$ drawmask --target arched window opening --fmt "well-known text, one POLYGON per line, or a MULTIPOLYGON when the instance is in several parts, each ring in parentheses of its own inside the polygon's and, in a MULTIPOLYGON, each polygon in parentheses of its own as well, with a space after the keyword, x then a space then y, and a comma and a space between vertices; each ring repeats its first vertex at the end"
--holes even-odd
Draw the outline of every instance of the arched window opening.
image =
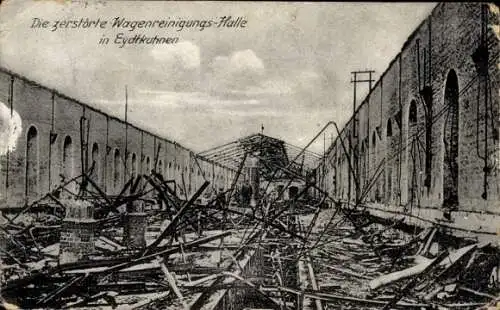
POLYGON ((146 174, 150 174, 151 172, 151 163, 150 158, 148 155, 146 158, 146 174))
POLYGON ((137 157, 135 153, 132 154, 131 167, 131 174, 135 179, 137 172, 137 157))
POLYGON ((387 195, 388 201, 386 202, 390 203, 393 196, 392 193, 393 189, 392 185, 393 181, 392 168, 393 167, 389 166, 387 168, 387 195))
POLYGON ((366 162, 367 157, 366 154, 365 142, 363 141, 361 144, 361 149, 360 158, 361 164, 360 179, 361 177, 360 183, 363 184, 366 182, 366 171, 367 167, 366 162))
POLYGON ((63 175, 66 181, 72 177, 73 175, 73 151, 72 140, 70 136, 66 136, 63 143, 63 159, 62 166, 63 175))
POLYGON ((50 177, 49 175, 50 183, 50 189, 53 190, 59 185, 60 175, 60 169, 59 160, 60 148, 57 147, 57 144, 60 139, 56 133, 52 132, 50 134, 50 148, 49 152, 50 156, 49 161, 50 159, 50 177))
POLYGON ((392 128, 392 123, 390 118, 387 122, 387 137, 392 137, 393 133, 392 128))
POLYGON ((121 172, 120 156, 120 152, 117 148, 114 153, 114 157, 113 166, 114 169, 113 184, 114 187, 116 190, 119 185, 122 177, 121 172))
POLYGON ((26 160, 25 188, 25 194, 27 199, 32 199, 36 197, 38 193, 38 174, 39 170, 38 141, 38 133, 36 128, 33 126, 28 129, 27 135, 26 160))
POLYGON ((409 107, 408 120, 408 139, 407 156, 408 154, 407 163, 407 195, 410 206, 419 205, 421 194, 421 189, 424 182, 423 177, 423 164, 425 157, 422 147, 422 138, 418 136, 419 134, 417 126, 418 120, 418 115, 417 104, 415 100, 412 100, 409 107))
POLYGON ((451 70, 447 77, 445 89, 444 106, 448 108, 444 118, 445 119, 443 140, 444 146, 443 188, 443 206, 449 208, 455 208, 458 204, 458 177, 459 165, 458 161, 459 137, 459 98, 458 79, 454 70, 451 70))
POLYGON ((91 159, 92 161, 91 165, 92 169, 92 178, 95 182, 99 183, 100 169, 99 151, 98 144, 96 143, 94 143, 92 147, 91 159))
POLYGON ((416 100, 412 100, 410 104, 409 111, 409 123, 411 124, 415 124, 417 121, 418 116, 417 113, 417 105, 415 101, 416 100))
POLYGON ((131 164, 131 154, 127 151, 129 150, 125 150, 124 170, 125 181, 128 181, 131 177, 131 168, 130 170, 131 164))

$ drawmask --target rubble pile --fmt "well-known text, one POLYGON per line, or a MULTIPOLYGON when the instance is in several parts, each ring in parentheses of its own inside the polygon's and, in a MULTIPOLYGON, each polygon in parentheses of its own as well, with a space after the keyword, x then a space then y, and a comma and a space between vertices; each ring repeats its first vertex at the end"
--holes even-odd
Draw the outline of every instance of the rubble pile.
MULTIPOLYGON (((155 293, 155 299, 176 284, 165 280, 171 278, 169 269, 188 277, 190 282, 224 268, 218 261, 236 246, 226 240, 233 234, 238 235, 238 231, 204 231, 220 220, 217 215, 209 215, 195 202, 210 183, 206 181, 190 200, 183 200, 159 177, 154 174, 147 176, 138 176, 127 183, 119 196, 114 197, 108 196, 94 184, 77 195, 61 195, 65 187, 60 188, 16 213, 3 215, 2 236, 2 278, 1 295, 4 300, 23 309, 34 308, 116 307, 122 304, 130 305, 137 301, 149 300, 143 295, 155 293), (197 265, 206 262, 217 262, 212 266, 197 265), (151 203, 152 191, 159 199, 151 203)), ((73 180, 81 187, 85 176, 73 180)))
MULTIPOLYGON (((411 234, 375 223, 358 230, 347 222, 340 226, 333 225, 322 232, 326 245, 312 250, 311 255, 320 291, 312 297, 326 301, 325 309, 342 307, 342 309, 391 309, 395 308, 416 309, 488 309, 495 306, 500 299, 500 288, 498 280, 498 267, 500 263, 500 252, 495 245, 488 243, 478 243, 472 240, 455 240, 441 232, 439 227, 430 227, 411 234)), ((325 230, 319 223, 317 231, 325 230)), ((338 222, 343 222, 339 216, 338 222)))
MULTIPOLYGON (((296 214, 287 212, 289 205, 280 200, 280 212, 271 218, 270 208, 242 206, 238 192, 233 188, 204 201, 200 198, 210 184, 207 180, 189 199, 181 199, 172 184, 153 171, 150 175, 140 175, 129 180, 117 196, 107 195, 84 174, 20 210, 1 215, 5 222, 2 226, 2 269, 1 296, 5 304, 24 309, 70 308, 93 309, 148 309, 179 308, 206 309, 236 302, 245 305, 264 306, 268 304, 279 305, 282 300, 259 287, 270 280, 267 272, 263 273, 271 254, 279 258, 281 245, 292 254, 286 246, 290 238, 299 237, 293 230, 296 214), (273 241, 278 235, 285 236, 278 245, 273 241), (70 187, 81 189, 76 193, 66 190, 70 187), (229 199, 221 199, 221 195, 229 194, 229 199)), ((287 266, 281 265, 287 276, 287 284, 293 283, 295 276, 287 266)), ((269 275, 277 265, 270 264, 269 275)))
POLYGON ((401 230, 397 221, 381 224, 364 214, 358 204, 343 204, 332 199, 317 187, 315 181, 281 166, 276 170, 285 171, 278 186, 273 187, 273 178, 276 172, 268 171, 271 179, 256 192, 245 198, 236 185, 243 163, 230 189, 217 192, 207 180, 190 197, 178 195, 175 180, 165 180, 153 170, 150 174, 131 177, 118 195, 108 195, 85 174, 70 181, 20 210, 3 214, 0 234, 2 267, 1 294, 4 303, 24 309, 205 309, 242 309, 247 308, 302 309, 487 309, 499 302, 499 278, 500 252, 496 244, 453 238, 439 225, 423 229, 401 230), (311 187, 321 193, 321 199, 308 195, 311 187), (79 187, 78 194, 67 189, 79 187))

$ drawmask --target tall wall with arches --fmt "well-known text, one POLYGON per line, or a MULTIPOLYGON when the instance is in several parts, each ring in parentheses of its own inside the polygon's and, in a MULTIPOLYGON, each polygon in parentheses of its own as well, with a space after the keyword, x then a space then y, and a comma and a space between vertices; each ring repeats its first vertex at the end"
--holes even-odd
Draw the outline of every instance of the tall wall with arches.
MULTIPOLYGON (((18 114, 21 119, 22 133, 15 146, 14 150, 0 156, 0 208, 19 208, 40 198, 76 177, 82 175, 84 167, 98 186, 108 194, 115 195, 119 194, 125 184, 133 175, 148 174, 153 170, 162 175, 165 180, 175 180, 178 193, 182 198, 189 197, 207 180, 213 183, 213 188, 228 189, 230 176, 234 176, 236 171, 204 159, 178 143, 159 136, 104 113, 92 107, 9 71, 0 68, 0 103, 6 106, 12 114, 18 114), (211 178, 215 169, 221 177, 211 178)), ((76 185, 69 184, 64 191, 68 196, 78 191, 76 185)))
POLYGON ((498 20, 498 7, 493 5, 470 3, 440 3, 411 35, 344 128, 329 149, 325 163, 317 169, 319 179, 325 179, 323 188, 335 199, 342 201, 359 199, 361 203, 372 207, 388 216, 410 215, 409 219, 428 224, 439 218, 447 221, 463 230, 475 230, 492 235, 496 233, 497 224, 490 219, 500 220, 499 143, 499 71, 498 66, 499 40, 493 29, 498 20))

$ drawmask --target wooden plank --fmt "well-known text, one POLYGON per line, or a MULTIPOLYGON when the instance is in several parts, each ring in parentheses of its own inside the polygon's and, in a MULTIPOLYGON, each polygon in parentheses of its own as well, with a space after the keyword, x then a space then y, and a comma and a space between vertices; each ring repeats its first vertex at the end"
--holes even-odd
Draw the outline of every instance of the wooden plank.
POLYGON ((409 268, 399 271, 383 275, 377 278, 370 281, 369 285, 370 289, 375 290, 379 288, 406 278, 408 278, 419 274, 423 272, 430 266, 434 263, 436 259, 432 259, 424 261, 423 262, 409 268))
POLYGON ((168 292, 160 293, 155 296, 138 302, 133 304, 121 305, 116 309, 118 310, 131 310, 139 308, 147 305, 157 300, 168 297, 170 293, 170 291, 166 291, 168 292))
MULTIPOLYGON (((309 274, 309 277, 311 281, 311 285, 313 290, 315 291, 319 291, 319 288, 317 283, 316 280, 313 268, 309 257, 307 260, 307 266, 309 274)), ((323 308, 322 304, 320 299, 315 299, 316 309, 317 310, 322 310, 323 308)))
POLYGON ((189 309, 188 305, 187 305, 183 296, 178 287, 174 278, 170 273, 164 263, 163 259, 160 257, 158 257, 162 272, 163 272, 170 286, 178 298, 181 302, 185 310, 189 309))

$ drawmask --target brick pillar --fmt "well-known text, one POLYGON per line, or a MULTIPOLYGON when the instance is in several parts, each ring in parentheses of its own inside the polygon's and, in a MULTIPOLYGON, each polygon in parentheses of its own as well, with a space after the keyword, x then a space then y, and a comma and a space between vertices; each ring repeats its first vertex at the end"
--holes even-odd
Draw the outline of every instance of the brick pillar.
POLYGON ((142 201, 135 200, 129 204, 129 211, 126 216, 125 219, 123 240, 125 245, 129 248, 144 248, 146 245, 145 235, 147 224, 147 215, 144 211, 144 206, 142 201))
POLYGON ((68 200, 62 203, 64 203, 66 207, 66 214, 62 224, 60 240, 60 247, 59 260, 61 264, 74 262, 86 259, 87 256, 95 251, 95 236, 96 222, 93 217, 94 209, 93 205, 85 201, 79 200, 68 200))

